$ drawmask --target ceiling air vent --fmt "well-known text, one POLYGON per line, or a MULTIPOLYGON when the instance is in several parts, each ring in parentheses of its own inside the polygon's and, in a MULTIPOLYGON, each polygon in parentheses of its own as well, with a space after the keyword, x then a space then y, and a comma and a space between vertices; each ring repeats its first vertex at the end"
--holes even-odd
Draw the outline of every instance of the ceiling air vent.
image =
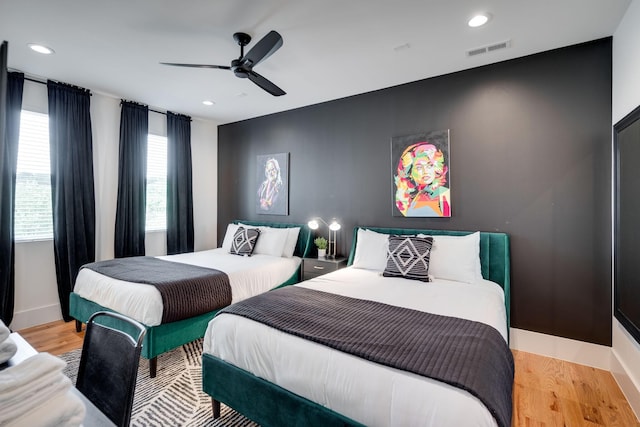
POLYGON ((469 57, 475 56, 498 50, 504 49, 510 47, 511 41, 507 40, 502 42, 495 43, 491 45, 481 47, 472 49, 466 51, 466 55, 469 57))

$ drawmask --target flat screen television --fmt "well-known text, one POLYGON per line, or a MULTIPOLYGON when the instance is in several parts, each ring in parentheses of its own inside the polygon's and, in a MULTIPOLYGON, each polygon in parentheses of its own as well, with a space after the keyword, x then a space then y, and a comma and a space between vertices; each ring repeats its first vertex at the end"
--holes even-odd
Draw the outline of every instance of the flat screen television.
POLYGON ((614 316, 636 341, 640 344, 640 244, 640 176, 640 110, 640 106, 634 110, 614 125, 614 316))

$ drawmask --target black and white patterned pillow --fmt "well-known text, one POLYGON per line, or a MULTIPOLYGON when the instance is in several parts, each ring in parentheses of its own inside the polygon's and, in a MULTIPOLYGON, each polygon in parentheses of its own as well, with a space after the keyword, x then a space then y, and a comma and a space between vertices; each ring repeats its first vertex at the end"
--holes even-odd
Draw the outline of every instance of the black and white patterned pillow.
POLYGON ((389 247, 387 255, 387 264, 382 276, 389 277, 402 277, 408 279, 430 282, 428 273, 429 265, 429 260, 433 241, 433 237, 401 236, 389 236, 389 247))
POLYGON ((245 228, 240 225, 234 235, 231 246, 230 253, 243 256, 251 256, 260 233, 260 230, 256 228, 245 228))

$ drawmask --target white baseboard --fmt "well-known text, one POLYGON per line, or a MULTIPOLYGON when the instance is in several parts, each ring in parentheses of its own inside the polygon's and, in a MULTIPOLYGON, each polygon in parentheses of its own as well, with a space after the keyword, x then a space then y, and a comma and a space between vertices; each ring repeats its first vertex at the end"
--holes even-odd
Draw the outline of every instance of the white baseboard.
POLYGON ((52 322, 58 320, 62 320, 61 308, 59 304, 52 304, 54 305, 45 306, 27 310, 14 312, 14 316, 10 325, 11 330, 16 331, 26 328, 52 322))
POLYGON ((510 345, 511 349, 518 350, 555 358, 610 371, 612 366, 612 352, 610 347, 544 334, 523 330, 511 328, 510 333, 510 345))
POLYGON ((611 372, 626 398, 635 414, 640 420, 640 388, 635 383, 629 374, 630 370, 629 369, 618 356, 615 350, 613 350, 612 367, 611 372))
POLYGON ((614 317, 613 322, 613 346, 612 350, 613 358, 613 365, 611 371, 630 405, 638 418, 640 418, 640 344, 614 317))

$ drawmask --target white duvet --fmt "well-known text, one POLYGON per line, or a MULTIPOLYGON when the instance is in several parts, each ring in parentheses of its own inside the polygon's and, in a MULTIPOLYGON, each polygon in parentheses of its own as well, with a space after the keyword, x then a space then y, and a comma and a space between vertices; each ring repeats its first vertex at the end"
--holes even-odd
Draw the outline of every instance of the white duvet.
MULTIPOLYGON (((480 401, 467 392, 441 382, 370 362, 282 332, 239 316, 223 314, 216 317, 209 323, 204 340, 204 351, 306 398, 369 426, 497 426, 496 421, 480 401)), ((351 297, 371 300, 443 315, 454 316, 485 323, 494 327, 506 340, 507 332, 503 290, 497 284, 484 280, 471 284, 443 280, 427 283, 399 278, 386 278, 373 271, 349 267, 296 285, 335 293, 351 297)))
MULTIPOLYGON (((228 274, 232 293, 232 303, 236 302, 269 290, 281 284, 290 278, 299 266, 301 261, 299 257, 289 258, 258 254, 247 257, 230 254, 221 248, 211 250, 157 257, 164 260, 217 269, 228 274)), ((161 294, 154 286, 117 280, 83 267, 78 274, 73 291, 83 298, 89 300, 139 321, 148 326, 156 326, 161 324, 163 309, 161 294)))

